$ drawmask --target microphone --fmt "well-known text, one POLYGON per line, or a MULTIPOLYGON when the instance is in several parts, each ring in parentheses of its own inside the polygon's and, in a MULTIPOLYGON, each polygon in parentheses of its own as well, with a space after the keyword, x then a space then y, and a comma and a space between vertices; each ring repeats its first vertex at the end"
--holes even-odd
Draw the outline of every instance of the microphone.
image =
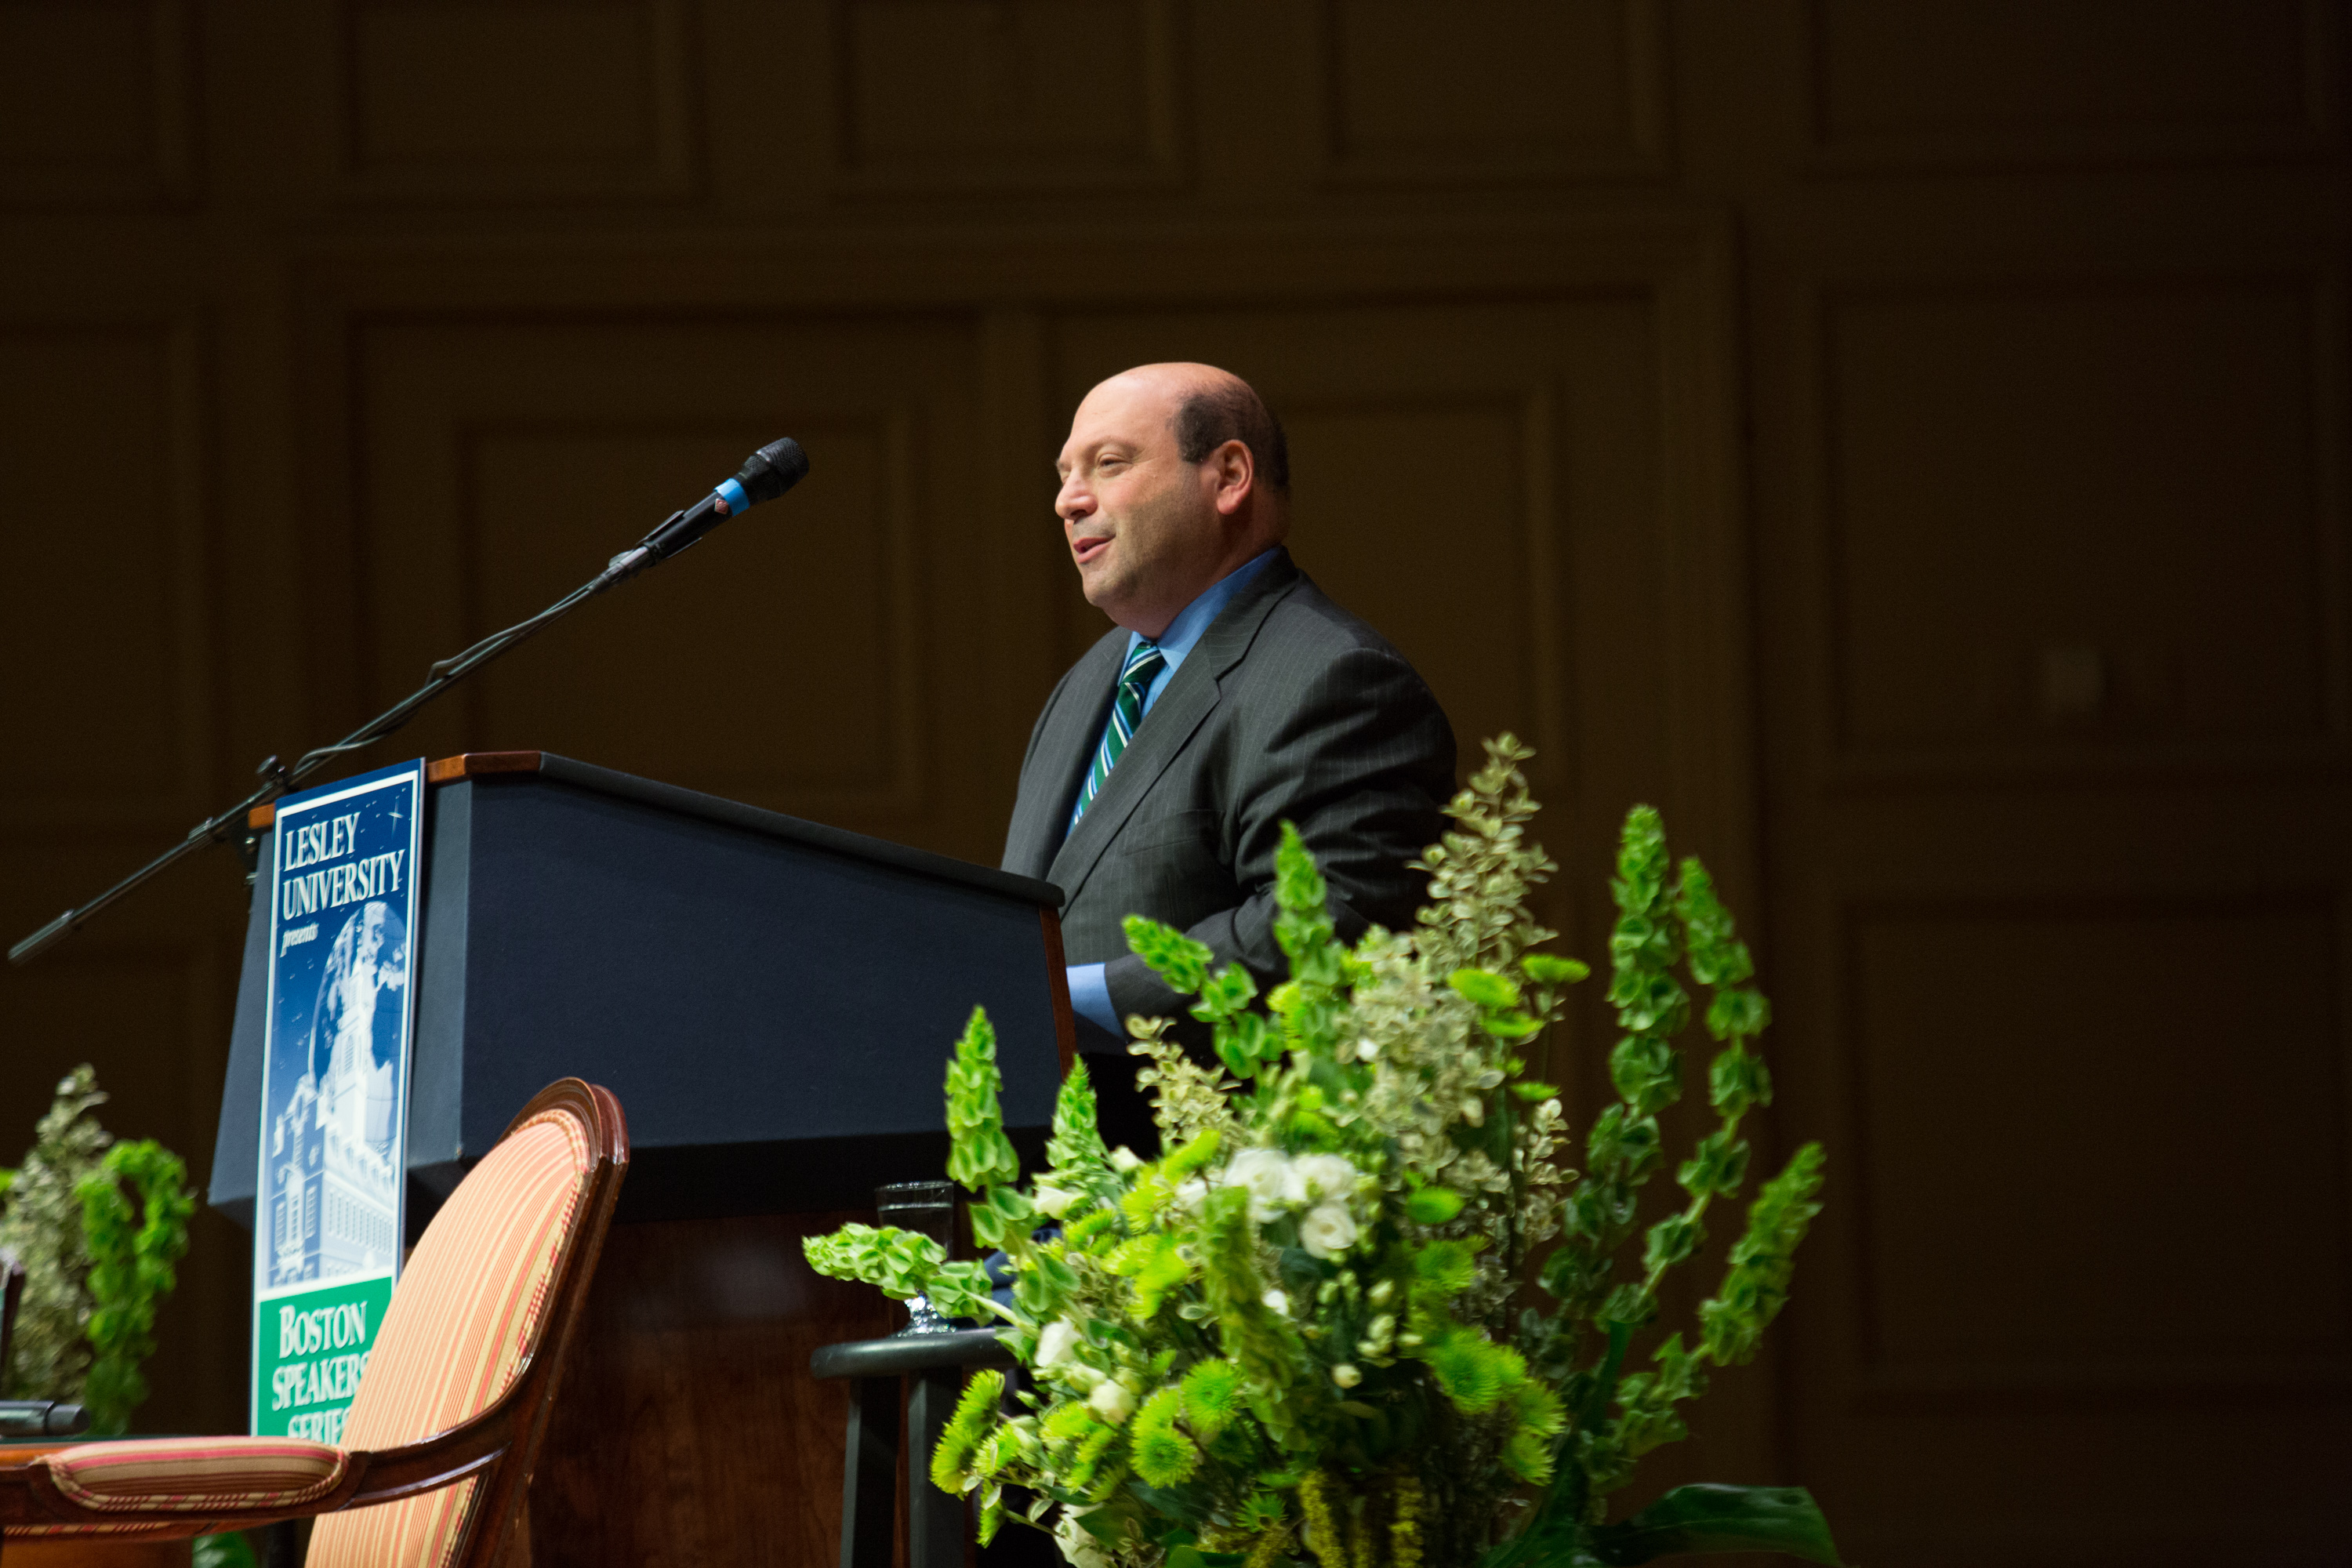
POLYGON ((599 588, 612 585, 635 573, 688 549, 713 528, 748 508, 780 497, 808 473, 810 464, 799 443, 786 437, 763 446, 750 456, 734 477, 721 481, 711 492, 690 508, 672 514, 635 546, 614 557, 599 581, 599 588))

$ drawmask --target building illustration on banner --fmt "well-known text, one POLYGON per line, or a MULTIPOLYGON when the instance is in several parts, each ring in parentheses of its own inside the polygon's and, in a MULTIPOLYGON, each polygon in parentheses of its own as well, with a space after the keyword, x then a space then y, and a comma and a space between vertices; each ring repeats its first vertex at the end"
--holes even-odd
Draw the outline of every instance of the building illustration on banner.
POLYGON ((381 1268, 390 1265, 398 1244, 398 1193, 393 1134, 398 1098, 393 1056, 401 1045, 409 972, 409 943, 402 915, 387 901, 371 900, 347 917, 328 950, 308 1034, 304 1069, 268 1131, 267 1151, 270 1287, 288 1286, 381 1268))

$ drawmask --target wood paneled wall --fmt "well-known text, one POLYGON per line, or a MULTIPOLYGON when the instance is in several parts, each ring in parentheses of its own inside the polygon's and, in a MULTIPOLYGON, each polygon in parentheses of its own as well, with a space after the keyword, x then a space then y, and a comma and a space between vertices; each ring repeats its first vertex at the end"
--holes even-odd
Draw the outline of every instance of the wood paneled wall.
MULTIPOLYGON (((802 437, 815 465, 803 487, 518 652, 380 755, 538 746, 990 862, 1035 706, 1102 622, 1077 596, 1050 511, 1052 453, 1085 386, 1137 360, 1204 356, 1256 380, 1292 428, 1302 563, 1415 658, 1469 741, 1507 726, 1533 741, 1561 878, 1547 912, 1597 957, 1611 833, 1637 797, 1722 873, 1778 1000, 1776 1145, 1826 1139, 1833 1184, 1776 1352, 1719 1386, 1644 1489, 1698 1474, 1811 1483, 1854 1560, 1890 1564, 2322 1562, 2341 1546, 2332 1500, 2352 1462, 2352 640, 2346 503, 2346 15, 2336 0, 0 0, 0 914, 11 940, 162 847, 273 753, 319 744, 414 686, 430 660, 538 607, 779 432, 802 437)), ((184 870, 31 969, 0 973, 0 1156, 13 1157, 57 1076, 90 1058, 117 1095, 111 1124, 208 1158, 244 892, 227 855, 184 870)), ((168 1315, 149 1423, 184 1430, 241 1419, 243 1236, 207 1216, 168 1315)), ((1553 1064, 1590 1108, 1605 1020, 1594 1011, 1553 1064)))

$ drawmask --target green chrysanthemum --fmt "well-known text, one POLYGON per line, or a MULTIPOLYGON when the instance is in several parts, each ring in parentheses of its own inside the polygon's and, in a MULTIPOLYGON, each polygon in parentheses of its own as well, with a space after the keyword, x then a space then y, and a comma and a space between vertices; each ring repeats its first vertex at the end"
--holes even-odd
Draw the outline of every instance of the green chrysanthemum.
POLYGON ((1200 1463, 1200 1450, 1175 1425, 1181 1400, 1181 1389, 1173 1385, 1160 1390, 1139 1408, 1130 1426, 1131 1462, 1137 1474, 1149 1485, 1163 1489, 1179 1485, 1191 1478, 1200 1463))
POLYGON ((1090 1434, 1102 1424, 1084 1400, 1072 1400, 1055 1405, 1045 1416, 1040 1426, 1041 1435, 1048 1443, 1064 1444, 1077 1440, 1090 1434))
POLYGON ((1215 1436, 1243 1413, 1247 1381, 1239 1366, 1220 1357, 1201 1362, 1186 1373, 1181 1385, 1184 1415, 1190 1426, 1204 1438, 1215 1436))
POLYGON ((1004 1386, 1003 1373, 993 1369, 977 1373, 966 1386, 932 1456, 930 1479, 942 1491, 961 1492, 972 1479, 972 1458, 989 1435, 1004 1386))
POLYGON ((1478 1414, 1492 1407, 1510 1387, 1525 1378, 1525 1363, 1516 1351, 1496 1344, 1475 1329, 1456 1326, 1425 1352, 1425 1357, 1443 1391, 1464 1414, 1478 1414))
POLYGON ((1420 1290, 1441 1300, 1449 1299, 1468 1288, 1475 1279, 1475 1256, 1473 1248, 1464 1241, 1448 1239, 1428 1242, 1413 1258, 1413 1269, 1420 1290))

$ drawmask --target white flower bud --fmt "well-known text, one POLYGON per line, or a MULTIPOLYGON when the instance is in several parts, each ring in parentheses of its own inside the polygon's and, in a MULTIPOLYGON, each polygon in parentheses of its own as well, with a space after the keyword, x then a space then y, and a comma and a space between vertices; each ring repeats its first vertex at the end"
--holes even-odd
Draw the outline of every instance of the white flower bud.
POLYGON ((1049 1323, 1040 1333, 1034 1356, 1034 1366, 1041 1371, 1053 1367, 1067 1360, 1081 1337, 1078 1329, 1065 1317, 1049 1323))
POLYGON ((1093 1410, 1112 1425, 1122 1425, 1134 1412, 1136 1401, 1133 1392, 1118 1382, 1105 1379, 1092 1392, 1087 1402, 1093 1410))
POLYGON ((1082 1527, 1069 1509, 1064 1508, 1055 1530, 1054 1538, 1064 1559, 1075 1568, 1108 1568, 1108 1559, 1095 1538, 1082 1527))
POLYGON ((1289 1302, 1286 1294, 1279 1289, 1269 1289, 1263 1295, 1261 1303, 1279 1315, 1289 1316, 1289 1302))
POLYGON ((1358 1240, 1358 1227, 1354 1219, 1340 1204, 1325 1203, 1310 1210, 1299 1220, 1299 1241, 1308 1253, 1318 1258, 1329 1259, 1344 1254, 1358 1240))
POLYGON ((1308 1200, 1345 1198, 1352 1192, 1359 1173, 1354 1166, 1342 1156, 1324 1152, 1299 1155, 1293 1163, 1293 1168, 1308 1200))
POLYGON ((1048 1215, 1057 1219, 1064 1216, 1079 1197, 1079 1194, 1041 1182, 1034 1189, 1033 1199, 1035 1207, 1048 1215))
POLYGON ((1251 1219, 1261 1224, 1276 1216, 1286 1205, 1298 1201, 1304 1194, 1297 1190, 1297 1178, 1289 1160, 1277 1150, 1257 1148, 1243 1150, 1234 1155, 1226 1167, 1225 1182, 1246 1188, 1250 1194, 1251 1219))
POLYGON ((1356 1366, 1348 1363, 1341 1363, 1334 1365, 1330 1370, 1331 1380, 1341 1389, 1352 1389, 1361 1382, 1361 1373, 1356 1366))
POLYGON ((1141 1167, 1144 1163, 1129 1146, 1123 1144, 1109 1152, 1109 1161, 1114 1169, 1123 1174, 1130 1174, 1141 1167))

